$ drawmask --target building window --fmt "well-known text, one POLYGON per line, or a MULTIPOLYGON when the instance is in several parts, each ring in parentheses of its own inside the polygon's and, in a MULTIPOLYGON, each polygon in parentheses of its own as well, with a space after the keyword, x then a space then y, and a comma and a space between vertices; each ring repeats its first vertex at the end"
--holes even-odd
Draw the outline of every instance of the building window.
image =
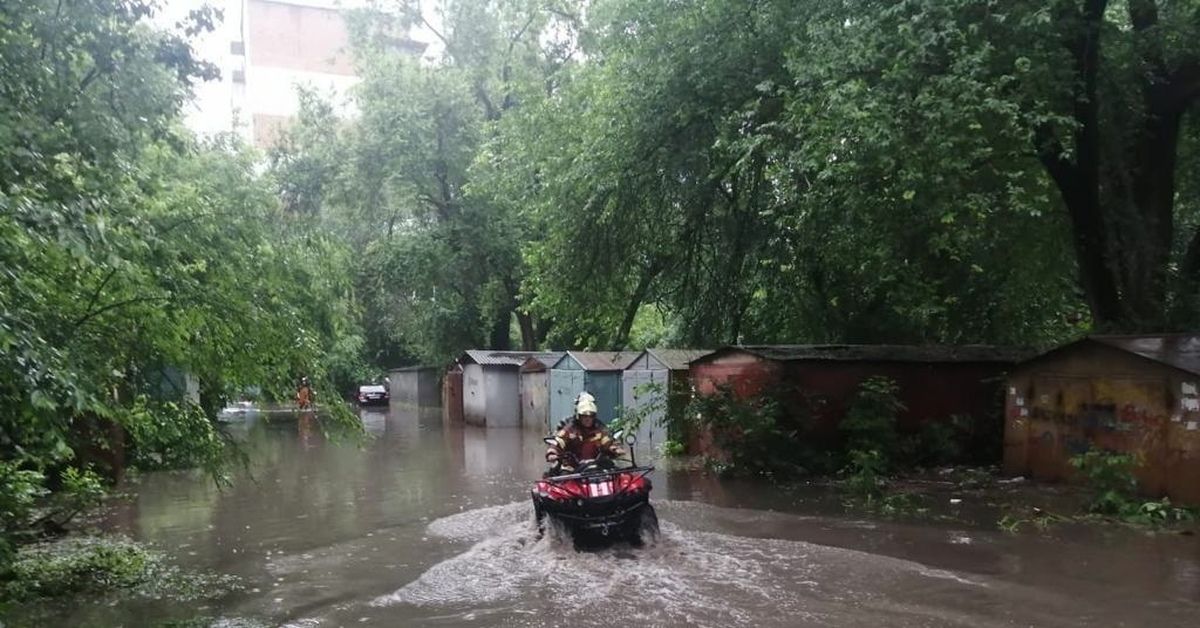
POLYGON ((238 56, 245 56, 245 41, 232 41, 230 48, 232 54, 238 56))
POLYGON ((245 83, 245 70, 241 69, 237 69, 232 71, 232 81, 235 83, 245 83))

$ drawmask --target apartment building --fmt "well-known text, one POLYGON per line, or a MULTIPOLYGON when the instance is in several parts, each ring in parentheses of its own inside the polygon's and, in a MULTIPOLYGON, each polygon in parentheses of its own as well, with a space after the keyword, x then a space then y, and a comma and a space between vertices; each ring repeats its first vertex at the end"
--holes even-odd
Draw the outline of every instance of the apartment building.
MULTIPOLYGON (((330 98, 341 113, 352 114, 355 110, 349 93, 357 82, 348 30, 342 11, 364 3, 360 0, 210 0, 210 4, 224 11, 224 22, 213 32, 196 42, 198 53, 221 68, 221 79, 198 87, 195 101, 186 112, 188 123, 197 132, 205 134, 233 131, 260 148, 269 147, 278 137, 280 131, 299 110, 298 86, 307 86, 330 98)), ((422 44, 405 41, 409 51, 418 54, 425 48, 422 44)), ((173 0, 173 4, 184 4, 189 0, 173 0)))

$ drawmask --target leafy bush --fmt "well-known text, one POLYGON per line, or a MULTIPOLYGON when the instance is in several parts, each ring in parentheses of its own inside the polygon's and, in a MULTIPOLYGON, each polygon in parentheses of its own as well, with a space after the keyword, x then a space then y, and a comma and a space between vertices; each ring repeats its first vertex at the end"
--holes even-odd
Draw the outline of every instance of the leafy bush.
POLYGON ((201 407, 193 403, 160 402, 141 395, 129 410, 126 423, 131 442, 129 463, 144 470, 173 469, 200 467, 218 475, 230 451, 227 439, 216 422, 210 419, 201 407))
POLYGON ((665 456, 680 456, 684 454, 686 449, 685 445, 680 442, 672 440, 666 440, 660 447, 661 453, 665 456))
POLYGON ((896 424, 897 415, 906 408, 899 399, 899 387, 893 380, 885 377, 870 377, 863 381, 852 399, 846 414, 839 427, 844 439, 845 452, 876 452, 887 466, 895 461, 899 446, 896 424))
POLYGON ((869 502, 882 495, 886 487, 887 462, 879 452, 874 450, 854 450, 849 453, 847 466, 841 471, 845 478, 845 488, 854 497, 869 502))
POLYGON ((122 588, 131 588, 146 581, 149 556, 142 547, 131 543, 116 541, 102 541, 90 536, 61 542, 32 545, 23 548, 12 565, 11 576, 4 584, 4 599, 17 602, 80 593, 101 593, 122 588))
POLYGON ((899 450, 900 456, 904 463, 919 466, 936 466, 956 463, 962 461, 964 454, 963 442, 966 431, 961 425, 969 423, 969 418, 955 416, 949 421, 925 421, 918 432, 902 439, 899 450))
POLYGON ((36 500, 47 492, 44 483, 45 477, 41 472, 22 468, 18 464, 7 461, 0 461, 0 528, 3 532, 0 536, 0 570, 7 565, 16 549, 15 545, 27 528, 31 513, 36 500))
POLYGON ((0 605, 9 605, 72 595, 106 595, 118 592, 149 598, 187 600, 216 595, 240 586, 237 577, 184 572, 168 563, 165 555, 133 541, 118 537, 66 537, 54 542, 28 545, 21 548, 7 573, 0 577, 0 605))
POLYGON ((808 407, 796 408, 794 400, 803 395, 793 395, 779 389, 746 399, 739 397, 730 385, 721 385, 712 395, 698 395, 693 398, 687 414, 694 427, 710 433, 717 448, 727 459, 719 462, 729 473, 783 477, 833 469, 828 451, 822 450, 802 436, 811 431, 813 415, 808 407))
POLYGON ((1128 522, 1146 525, 1161 525, 1179 522, 1190 522, 1198 519, 1197 510, 1174 506, 1167 497, 1157 500, 1144 500, 1137 497, 1138 485, 1134 470, 1140 461, 1133 455, 1104 450, 1091 449, 1070 459, 1070 464, 1081 472, 1092 493, 1087 509, 1090 513, 1116 516, 1128 522))
POLYGON ((1127 512, 1133 502, 1137 489, 1137 480, 1132 471, 1138 463, 1133 455, 1093 449, 1070 458, 1070 464, 1082 473, 1093 494, 1087 507, 1090 512, 1101 514, 1120 514, 1127 512))
POLYGON ((665 388, 661 383, 650 382, 634 386, 634 393, 636 397, 651 397, 651 401, 632 408, 620 407, 619 416, 608 424, 608 428, 613 432, 621 429, 627 434, 636 434, 648 417, 659 412, 665 412, 667 403, 665 388))

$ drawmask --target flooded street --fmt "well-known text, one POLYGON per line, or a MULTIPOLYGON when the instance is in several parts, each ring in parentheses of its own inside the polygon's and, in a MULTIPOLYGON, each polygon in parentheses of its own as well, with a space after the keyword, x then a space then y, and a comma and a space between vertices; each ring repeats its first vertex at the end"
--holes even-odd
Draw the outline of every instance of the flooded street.
POLYGON ((645 626, 1193 626, 1200 615, 1200 540, 1175 534, 1154 535, 1125 528, 1060 528, 1047 533, 1005 534, 992 525, 881 523, 807 510, 763 486, 721 483, 704 474, 655 471, 652 499, 662 521, 662 539, 652 547, 579 552, 556 533, 537 540, 528 495, 530 481, 542 472, 540 435, 513 429, 443 428, 439 411, 396 408, 361 413, 372 440, 361 447, 325 441, 315 423, 292 415, 261 415, 235 427, 250 449, 251 465, 232 486, 219 491, 206 478, 188 474, 144 475, 129 498, 115 503, 103 526, 152 544, 185 566, 237 574, 246 589, 217 599, 191 603, 83 604, 62 610, 60 626, 149 626, 172 621, 221 626, 610 626, 632 621, 645 626))

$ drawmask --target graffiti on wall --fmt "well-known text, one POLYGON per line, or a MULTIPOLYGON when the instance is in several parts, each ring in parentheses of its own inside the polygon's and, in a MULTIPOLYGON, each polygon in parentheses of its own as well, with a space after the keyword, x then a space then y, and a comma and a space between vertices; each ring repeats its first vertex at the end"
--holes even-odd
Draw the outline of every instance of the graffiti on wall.
POLYGON ((1057 434, 1048 430, 1042 432, 1040 438, 1041 444, 1048 447, 1052 447, 1058 445, 1071 456, 1080 455, 1086 453, 1091 447, 1089 440, 1080 434, 1066 432, 1057 434))

